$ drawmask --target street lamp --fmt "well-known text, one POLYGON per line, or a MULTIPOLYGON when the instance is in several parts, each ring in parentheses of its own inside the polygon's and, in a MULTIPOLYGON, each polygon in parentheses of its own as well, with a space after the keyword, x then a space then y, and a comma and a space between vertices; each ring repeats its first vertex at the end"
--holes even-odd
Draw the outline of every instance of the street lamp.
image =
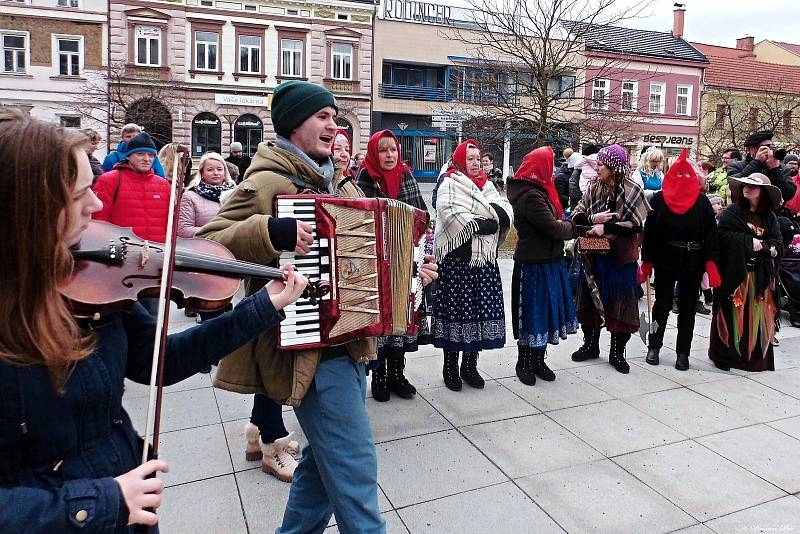
POLYGON ((400 139, 401 151, 399 157, 401 161, 403 160, 403 156, 402 151, 404 139, 404 133, 406 129, 408 126, 408 124, 404 122, 400 122, 399 124, 398 122, 398 128, 400 129, 401 133, 401 141, 400 139))
POLYGON ((228 113, 222 115, 228 121, 229 125, 229 145, 234 141, 233 136, 233 126, 235 121, 238 117, 238 114, 228 113))

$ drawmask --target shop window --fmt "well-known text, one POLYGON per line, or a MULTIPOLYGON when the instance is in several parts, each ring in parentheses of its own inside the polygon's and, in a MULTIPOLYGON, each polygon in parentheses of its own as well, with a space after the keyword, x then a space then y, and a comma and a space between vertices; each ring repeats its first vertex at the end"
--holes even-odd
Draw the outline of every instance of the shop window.
POLYGON ((240 142, 243 148, 243 152, 249 156, 253 156, 257 150, 258 144, 263 140, 263 124, 258 116, 251 114, 243 114, 234 122, 234 140, 240 142))
POLYGON ((192 157, 198 157, 208 152, 221 152, 221 147, 222 131, 220 119, 212 113, 207 112, 203 112, 196 115, 192 121, 192 157))

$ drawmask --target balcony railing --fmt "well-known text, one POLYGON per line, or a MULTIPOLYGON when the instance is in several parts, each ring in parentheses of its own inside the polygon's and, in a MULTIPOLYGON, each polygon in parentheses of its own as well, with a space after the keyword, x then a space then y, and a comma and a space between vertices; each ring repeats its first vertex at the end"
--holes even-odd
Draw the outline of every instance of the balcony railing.
POLYGON ((384 98, 410 100, 434 102, 456 102, 470 104, 493 104, 498 105, 516 102, 516 96, 504 94, 485 92, 469 88, 459 89, 449 88, 451 89, 389 84, 379 84, 379 96, 384 98))

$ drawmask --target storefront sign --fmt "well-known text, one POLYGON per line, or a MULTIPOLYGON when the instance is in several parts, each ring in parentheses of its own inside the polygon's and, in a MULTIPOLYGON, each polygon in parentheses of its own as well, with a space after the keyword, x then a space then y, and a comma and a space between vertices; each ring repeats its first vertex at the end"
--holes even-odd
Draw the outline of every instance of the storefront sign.
POLYGON ((423 163, 436 163, 436 155, 437 151, 438 139, 434 138, 425 138, 423 146, 423 163))
POLYGON ((219 119, 208 118, 207 116, 202 118, 195 118, 192 122, 193 126, 218 126, 220 123, 219 119))
POLYGON ((269 98, 265 96, 244 95, 226 94, 215 94, 215 103, 219 105, 237 105, 244 106, 265 107, 269 110, 269 98))
POLYGON ((240 128, 262 128, 263 126, 260 120, 258 122, 251 120, 246 119, 242 120, 239 120, 235 123, 235 127, 240 128))
POLYGON ((443 25, 453 25, 452 10, 450 6, 436 4, 422 1, 406 0, 384 0, 384 19, 410 22, 418 22, 443 25))
POLYGON ((645 145, 670 146, 691 146, 694 142, 694 138, 683 136, 652 135, 651 135, 644 135, 642 139, 645 145))

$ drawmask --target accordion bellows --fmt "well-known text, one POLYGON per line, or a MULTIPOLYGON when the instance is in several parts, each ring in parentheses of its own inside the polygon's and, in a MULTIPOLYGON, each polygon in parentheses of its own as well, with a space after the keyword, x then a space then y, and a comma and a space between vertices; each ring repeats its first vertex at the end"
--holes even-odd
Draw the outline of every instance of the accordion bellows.
POLYGON ((281 254, 281 262, 292 261, 310 281, 321 280, 329 282, 331 291, 314 306, 306 301, 298 301, 286 311, 288 317, 279 325, 278 348, 292 350, 341 344, 354 339, 379 335, 414 335, 418 329, 418 311, 421 300, 422 286, 418 273, 423 256, 423 245, 428 214, 398 201, 374 198, 345 198, 311 195, 294 195, 277 197, 277 216, 292 216, 312 224, 315 230, 312 252, 308 257, 296 256, 293 251, 281 254))

